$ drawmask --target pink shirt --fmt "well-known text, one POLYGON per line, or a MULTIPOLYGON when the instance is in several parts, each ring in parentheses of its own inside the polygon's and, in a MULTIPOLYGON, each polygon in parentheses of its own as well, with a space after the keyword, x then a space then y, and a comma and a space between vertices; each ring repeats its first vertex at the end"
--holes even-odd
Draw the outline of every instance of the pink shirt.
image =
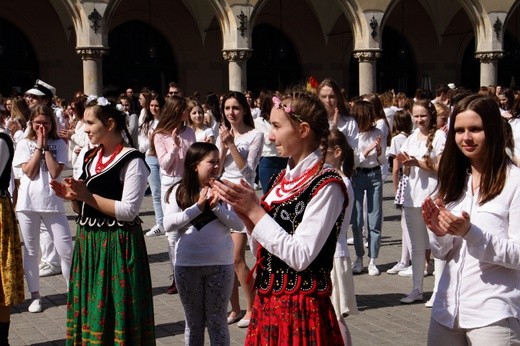
POLYGON ((177 146, 171 134, 157 133, 154 137, 155 150, 159 161, 161 175, 165 175, 175 177, 182 177, 184 170, 184 161, 187 150, 196 140, 194 131, 191 128, 187 127, 178 135, 180 139, 180 145, 177 146))

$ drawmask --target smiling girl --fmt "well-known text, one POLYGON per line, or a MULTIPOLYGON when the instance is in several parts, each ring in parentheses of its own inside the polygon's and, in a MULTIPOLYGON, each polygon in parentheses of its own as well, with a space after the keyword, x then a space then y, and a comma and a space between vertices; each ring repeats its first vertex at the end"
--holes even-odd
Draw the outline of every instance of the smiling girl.
POLYGON ((218 196, 210 187, 219 174, 219 153, 217 147, 211 143, 197 142, 188 149, 184 163, 185 175, 181 181, 168 191, 164 222, 167 233, 176 233, 175 276, 179 295, 186 315, 185 340, 186 345, 204 345, 204 330, 207 325, 211 345, 229 345, 230 339, 227 321, 227 308, 233 285, 233 243, 229 230, 243 228, 243 224, 239 218, 220 201, 218 196))
POLYGON ((423 205, 423 218, 432 232, 431 249, 435 257, 446 260, 446 266, 442 273, 433 307, 428 336, 428 345, 494 345, 503 346, 520 344, 520 293, 518 284, 520 280, 520 198, 520 169, 515 167, 505 151, 505 136, 496 102, 491 98, 475 95, 465 98, 456 105, 451 116, 446 146, 439 167, 439 183, 435 199, 428 198, 423 205))
POLYGON ((149 169, 145 164, 144 155, 123 140, 123 134, 131 141, 126 125, 125 115, 103 97, 89 96, 84 114, 85 130, 92 144, 99 146, 86 153, 80 180, 67 178, 64 183, 53 181, 52 186, 58 196, 72 201, 74 210, 79 213, 67 306, 67 345, 87 344, 94 340, 102 344, 155 345, 155 332, 151 283, 146 247, 138 214, 144 195, 149 169))

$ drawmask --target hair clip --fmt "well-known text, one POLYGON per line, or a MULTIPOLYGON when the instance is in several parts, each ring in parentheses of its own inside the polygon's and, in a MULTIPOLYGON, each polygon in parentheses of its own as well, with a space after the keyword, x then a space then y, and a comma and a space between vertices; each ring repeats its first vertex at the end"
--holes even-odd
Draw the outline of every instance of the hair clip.
POLYGON ((96 95, 89 95, 87 98, 86 103, 88 104, 93 101, 96 100, 96 104, 99 106, 106 106, 110 105, 110 102, 104 97, 99 97, 96 95))
POLYGON ((274 108, 283 110, 283 111, 297 120, 297 121, 302 122, 301 116, 293 112, 292 108, 289 106, 281 103, 281 100, 276 96, 275 95, 272 99, 274 106, 274 108))

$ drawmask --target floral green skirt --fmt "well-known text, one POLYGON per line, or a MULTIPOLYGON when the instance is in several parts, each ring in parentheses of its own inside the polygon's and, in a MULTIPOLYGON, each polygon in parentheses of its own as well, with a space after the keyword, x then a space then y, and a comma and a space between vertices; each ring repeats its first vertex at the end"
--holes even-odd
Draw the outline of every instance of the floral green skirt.
POLYGON ((140 223, 103 228, 78 225, 72 264, 67 306, 67 345, 94 345, 98 344, 139 345, 155 345, 155 331, 152 288, 147 252, 140 223))

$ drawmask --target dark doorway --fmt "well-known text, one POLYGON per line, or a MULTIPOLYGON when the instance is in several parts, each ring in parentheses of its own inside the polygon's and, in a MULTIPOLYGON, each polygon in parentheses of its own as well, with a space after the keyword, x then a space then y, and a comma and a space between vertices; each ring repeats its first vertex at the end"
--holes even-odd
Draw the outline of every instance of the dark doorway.
POLYGON ((11 23, 3 19, 0 19, 0 91, 4 96, 8 96, 14 93, 22 93, 33 85, 39 73, 37 60, 33 49, 30 43, 22 32, 11 23))
POLYGON ((303 82, 304 78, 298 57, 295 48, 285 35, 277 29, 266 24, 262 24, 254 27, 252 38, 253 51, 252 56, 247 62, 247 81, 248 89, 253 91, 256 94, 263 89, 283 91, 286 88, 303 82))
POLYGON ((173 54, 166 40, 154 29, 147 24, 137 21, 130 21, 115 28, 109 33, 108 42, 110 50, 108 55, 103 59, 103 77, 106 95, 116 95, 128 87, 138 90, 146 86, 164 95, 168 83, 177 79, 177 65, 173 54))
POLYGON ((382 92, 393 89, 397 92, 404 92, 410 96, 414 95, 417 88, 417 72, 415 58, 411 46, 404 36, 398 31, 390 27, 386 27, 383 31, 382 45, 383 51, 382 57, 377 61, 378 85, 378 92, 382 92))
POLYGON ((476 91, 480 86, 480 62, 475 57, 475 39, 473 38, 468 44, 464 52, 461 64, 461 86, 476 91))
POLYGON ((504 39, 504 57, 498 61, 498 85, 506 86, 511 88, 520 89, 520 44, 517 38, 514 37, 508 33, 506 33, 504 39))

